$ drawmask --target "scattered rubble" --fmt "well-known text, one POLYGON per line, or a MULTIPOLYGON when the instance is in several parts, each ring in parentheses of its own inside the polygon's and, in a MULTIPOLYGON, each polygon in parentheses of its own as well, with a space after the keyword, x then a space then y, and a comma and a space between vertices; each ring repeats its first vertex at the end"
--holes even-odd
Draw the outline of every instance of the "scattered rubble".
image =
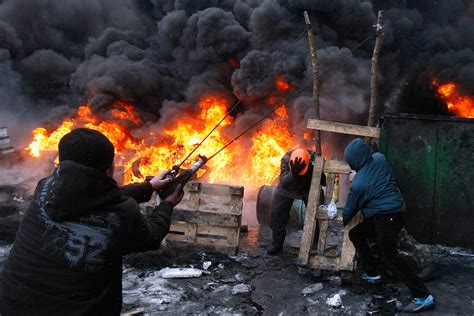
POLYGON ((329 306, 335 308, 340 308, 342 305, 342 299, 339 293, 334 294, 334 295, 327 298, 326 303, 329 306))
POLYGON ((177 278, 190 278, 199 277, 202 275, 202 271, 198 269, 194 268, 165 268, 161 270, 158 273, 161 277, 166 279, 177 278))
MULTIPOLYGON (((287 248, 281 256, 273 257, 265 254, 271 236, 270 231, 263 227, 255 235, 252 231, 259 228, 252 227, 249 231, 249 236, 259 236, 256 240, 241 239, 240 253, 234 256, 222 255, 189 250, 184 251, 165 244, 158 250, 126 257, 124 261, 123 284, 123 312, 141 309, 148 315, 163 314, 167 315, 196 314, 269 315, 330 314, 337 313, 366 314, 374 293, 355 284, 347 287, 339 275, 315 274, 311 271, 306 275, 299 275, 295 259, 297 255, 287 248), (193 271, 201 276, 182 278, 183 274, 178 273, 180 278, 169 279, 163 278, 163 272, 173 270, 182 272, 186 270, 193 271)), ((449 302, 449 304, 438 304, 432 313, 436 315, 451 314, 474 314, 474 305, 469 303, 474 300, 474 252, 468 249, 452 248, 436 245, 428 246, 440 270, 439 276, 426 284, 440 302, 449 302)), ((402 290, 396 293, 394 299, 388 303, 395 310, 408 303, 410 299, 409 291, 400 284, 394 284, 402 290)), ((12 246, 0 246, 0 271, 12 246)), ((22 208, 28 204, 13 201, 13 190, 9 194, 0 194, 4 202, 13 203, 22 208)), ((17 196, 24 196, 26 201, 29 197, 16 190, 17 196)), ((7 205, 0 203, 0 207, 7 205)))
POLYGON ((248 284, 241 283, 236 285, 232 288, 232 294, 235 295, 240 294, 249 293, 252 291, 252 287, 248 284))
POLYGON ((318 292, 324 288, 323 284, 321 283, 317 283, 310 285, 306 287, 302 290, 301 294, 305 295, 309 295, 314 294, 318 292))
POLYGON ((337 276, 331 276, 329 279, 329 283, 332 285, 336 286, 340 286, 342 285, 342 281, 341 277, 337 276))

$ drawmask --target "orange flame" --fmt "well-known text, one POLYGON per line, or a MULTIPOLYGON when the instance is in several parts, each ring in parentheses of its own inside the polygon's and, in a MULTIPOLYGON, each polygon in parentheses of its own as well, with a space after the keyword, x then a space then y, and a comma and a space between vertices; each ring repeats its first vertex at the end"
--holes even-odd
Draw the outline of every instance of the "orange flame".
POLYGON ((455 83, 451 82, 440 84, 434 79, 432 82, 433 87, 436 89, 437 95, 447 106, 448 111, 452 113, 457 116, 469 118, 474 118, 474 97, 465 95, 460 91, 459 87, 457 87, 455 83))
MULTIPOLYGON (((183 113, 173 121, 163 123, 158 127, 145 126, 132 105, 117 101, 107 113, 96 113, 86 105, 80 107, 72 117, 64 120, 57 128, 49 131, 41 127, 33 129, 33 140, 26 150, 34 157, 41 157, 43 152, 56 152, 60 138, 74 128, 85 127, 97 130, 106 135, 114 145, 116 150, 115 164, 123 167, 124 183, 141 181, 145 175, 154 175, 181 162, 222 118, 226 113, 230 105, 229 100, 217 95, 209 94, 203 96, 198 103, 197 113, 183 113), (140 175, 133 171, 138 168, 140 175)), ((262 185, 272 183, 279 173, 281 156, 296 143, 288 129, 288 114, 285 106, 281 106, 275 114, 243 139, 233 144, 207 163, 206 180, 212 183, 216 182, 242 185, 257 188, 262 185)), ((222 134, 226 126, 232 124, 233 118, 229 115, 193 155, 201 154, 211 156, 231 140, 231 136, 222 134)), ((182 167, 188 167, 193 162, 190 158, 182 167)))
POLYGON ((278 90, 283 91, 287 91, 291 90, 291 86, 285 79, 282 75, 277 75, 275 79, 275 85, 278 90))

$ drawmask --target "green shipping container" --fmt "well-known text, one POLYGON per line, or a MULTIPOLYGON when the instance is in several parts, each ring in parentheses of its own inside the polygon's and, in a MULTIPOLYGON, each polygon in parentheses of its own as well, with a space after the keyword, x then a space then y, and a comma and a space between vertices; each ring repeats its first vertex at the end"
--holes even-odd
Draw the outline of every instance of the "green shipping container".
POLYGON ((406 114, 386 114, 381 119, 380 151, 385 154, 395 175, 398 184, 406 200, 407 207, 406 220, 406 226, 408 230, 419 242, 452 246, 474 247, 474 119, 406 114))

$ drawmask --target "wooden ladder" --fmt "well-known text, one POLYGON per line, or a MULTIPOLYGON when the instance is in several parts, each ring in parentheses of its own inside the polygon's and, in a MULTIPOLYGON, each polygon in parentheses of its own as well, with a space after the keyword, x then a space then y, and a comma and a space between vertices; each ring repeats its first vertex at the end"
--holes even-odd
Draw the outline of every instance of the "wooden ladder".
MULTIPOLYGON (((354 271, 356 265, 355 258, 355 250, 348 236, 349 231, 360 222, 361 217, 360 213, 353 217, 344 230, 340 257, 333 257, 325 256, 324 252, 326 248, 326 244, 329 221, 336 221, 342 223, 342 214, 340 210, 334 219, 329 219, 326 212, 319 209, 320 202, 321 179, 323 172, 328 174, 326 185, 326 196, 332 196, 335 174, 349 174, 352 170, 346 162, 335 160, 326 160, 322 157, 316 157, 314 161, 314 166, 308 201, 307 211, 304 223, 303 232, 298 258, 298 265, 307 267, 317 270, 354 271), (313 243, 317 224, 319 227, 319 235, 317 247, 313 252, 313 243)), ((380 132, 379 128, 310 119, 307 125, 308 129, 315 129, 323 131, 370 137, 375 138, 379 138, 380 132)))

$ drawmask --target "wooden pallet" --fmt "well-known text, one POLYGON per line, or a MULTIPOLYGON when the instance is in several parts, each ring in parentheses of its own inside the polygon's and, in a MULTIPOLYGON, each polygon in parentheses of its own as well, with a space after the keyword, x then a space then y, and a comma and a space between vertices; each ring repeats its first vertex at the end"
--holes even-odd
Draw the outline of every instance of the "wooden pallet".
POLYGON ((189 182, 185 188, 186 195, 182 202, 176 206, 175 211, 176 215, 172 221, 170 231, 166 238, 167 240, 179 245, 187 245, 202 246, 218 252, 229 254, 235 254, 238 250, 242 213, 244 188, 241 186, 233 186, 217 184, 209 184, 197 182, 189 182))
MULTIPOLYGON (((342 161, 332 160, 326 160, 321 157, 316 157, 315 159, 306 215, 298 258, 298 265, 307 267, 318 270, 352 271, 356 268, 355 249, 348 235, 349 231, 360 222, 361 218, 360 212, 349 221, 345 228, 341 248, 341 253, 339 257, 330 257, 325 255, 326 243, 329 221, 334 221, 339 222, 342 226, 342 212, 338 209, 338 215, 333 219, 328 219, 326 212, 318 209, 319 205, 324 201, 319 201, 321 186, 321 177, 323 172, 327 174, 326 193, 326 197, 332 196, 333 185, 334 181, 334 174, 349 174, 351 170, 348 164, 342 161), (317 245, 314 245, 314 237, 317 225, 319 226, 319 236, 317 245)), ((332 132, 363 136, 378 137, 380 132, 378 128, 361 126, 318 120, 308 120, 308 128, 332 132)))

